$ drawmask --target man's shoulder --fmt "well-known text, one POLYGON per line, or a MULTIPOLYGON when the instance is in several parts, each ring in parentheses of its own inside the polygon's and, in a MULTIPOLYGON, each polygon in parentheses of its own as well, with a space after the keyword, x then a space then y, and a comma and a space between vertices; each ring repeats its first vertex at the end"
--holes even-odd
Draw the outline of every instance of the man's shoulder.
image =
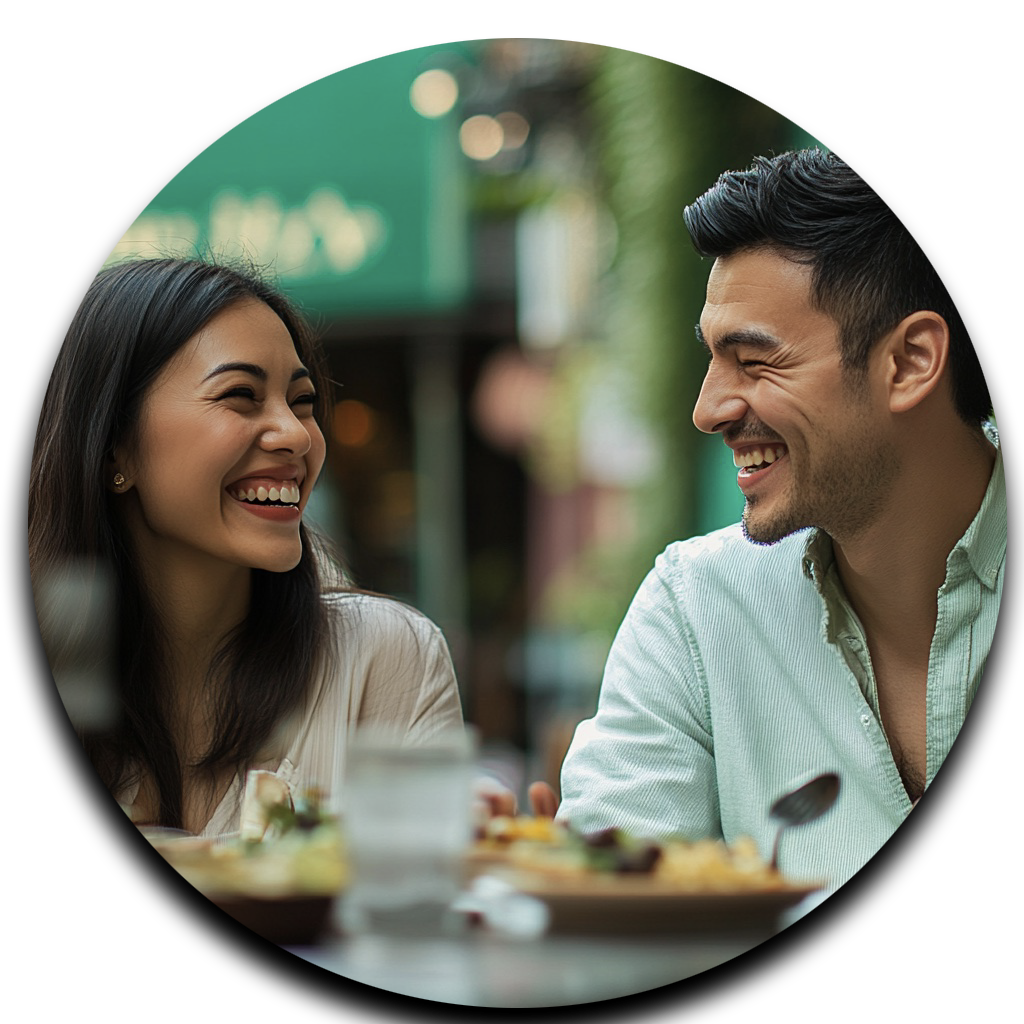
POLYGON ((802 530, 788 536, 773 544, 755 543, 746 537, 740 524, 734 524, 707 534, 671 543, 657 558, 656 567, 661 574, 741 577, 801 569, 806 553, 810 531, 802 530))

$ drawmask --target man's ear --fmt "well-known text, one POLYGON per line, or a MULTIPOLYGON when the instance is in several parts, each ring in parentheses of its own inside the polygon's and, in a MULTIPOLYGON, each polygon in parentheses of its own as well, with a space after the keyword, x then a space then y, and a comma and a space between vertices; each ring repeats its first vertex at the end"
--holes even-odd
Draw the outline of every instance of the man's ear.
POLYGON ((917 311, 904 319, 890 333, 883 345, 887 358, 887 380, 890 410, 894 413, 908 412, 936 390, 944 377, 949 357, 949 328, 944 318, 933 311, 917 311))

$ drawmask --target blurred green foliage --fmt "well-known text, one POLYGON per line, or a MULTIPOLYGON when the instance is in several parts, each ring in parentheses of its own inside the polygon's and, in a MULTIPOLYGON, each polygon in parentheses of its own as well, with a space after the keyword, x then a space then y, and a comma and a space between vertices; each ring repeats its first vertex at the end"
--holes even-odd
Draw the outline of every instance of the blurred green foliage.
MULTIPOLYGON (((547 617, 567 627, 612 638, 636 587, 667 543, 737 520, 742 503, 719 439, 699 434, 691 419, 706 363, 693 331, 703 305, 709 263, 693 252, 682 217, 683 208, 710 187, 724 170, 748 167, 753 158, 813 143, 796 125, 765 105, 723 83, 674 64, 629 51, 608 48, 598 62, 590 93, 601 196, 613 215, 617 230, 616 257, 602 285, 602 358, 608 361, 631 409, 653 438, 658 468, 632 495, 635 536, 587 551, 548 595, 547 617)), ((578 371, 588 373, 591 356, 578 371)))

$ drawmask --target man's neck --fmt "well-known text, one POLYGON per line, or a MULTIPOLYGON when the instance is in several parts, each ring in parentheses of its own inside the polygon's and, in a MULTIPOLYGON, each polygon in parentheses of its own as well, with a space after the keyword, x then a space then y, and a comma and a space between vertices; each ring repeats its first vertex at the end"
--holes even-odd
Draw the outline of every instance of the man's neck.
POLYGON ((977 514, 990 480, 996 451, 984 436, 963 432, 947 445, 936 442, 907 461, 885 509, 872 525, 851 538, 833 538, 837 566, 844 588, 869 636, 900 635, 907 645, 930 644, 935 625, 937 593, 945 578, 947 557, 977 514))

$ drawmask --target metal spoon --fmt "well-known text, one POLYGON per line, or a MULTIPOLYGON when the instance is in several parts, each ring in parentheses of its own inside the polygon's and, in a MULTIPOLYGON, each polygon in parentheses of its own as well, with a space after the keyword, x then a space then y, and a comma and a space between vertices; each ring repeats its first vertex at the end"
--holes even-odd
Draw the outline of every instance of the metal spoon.
POLYGON ((775 801, 769 811, 770 817, 780 822, 774 844, 771 865, 774 870, 778 868, 779 845, 783 831, 789 827, 805 824, 819 817, 831 807, 838 795, 840 784, 839 776, 834 773, 825 773, 818 776, 775 801))

